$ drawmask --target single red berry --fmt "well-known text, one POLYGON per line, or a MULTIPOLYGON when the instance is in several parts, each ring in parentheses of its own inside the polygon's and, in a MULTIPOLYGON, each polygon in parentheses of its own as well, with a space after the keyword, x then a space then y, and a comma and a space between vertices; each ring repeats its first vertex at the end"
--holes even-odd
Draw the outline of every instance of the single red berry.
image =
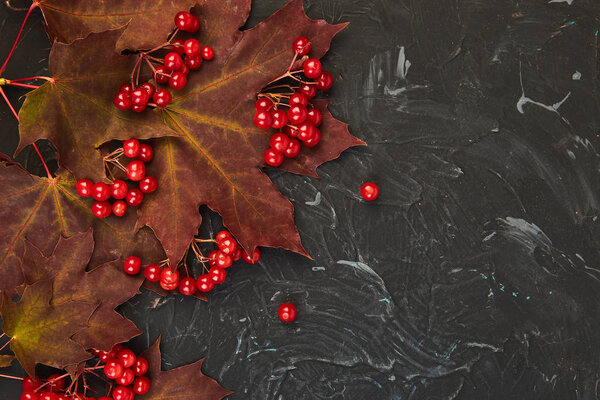
POLYGON ((271 115, 269 111, 263 110, 265 111, 257 111, 255 114, 253 121, 255 126, 261 129, 270 129, 272 126, 273 120, 271 115))
POLYGON ((112 211, 114 215, 119 217, 124 216, 127 210, 127 204, 125 201, 121 200, 116 200, 112 205, 112 211))
POLYGON ((129 94, 133 91, 133 87, 132 85, 128 83, 123 83, 119 89, 119 92, 121 92, 129 94))
POLYGON ((183 72, 177 71, 179 72, 174 72, 169 80, 169 85, 172 89, 176 90, 180 90, 184 88, 187 82, 187 78, 185 74, 183 72))
POLYGON ((186 31, 192 33, 193 33, 197 32, 200 28, 200 20, 197 16, 193 15, 192 16, 192 22, 191 27, 186 31))
POLYGON ((179 282, 178 287, 180 293, 186 296, 190 296, 194 294, 195 293, 197 289, 196 284, 196 280, 193 278, 188 276, 184 278, 179 282))
POLYGON ((43 384, 43 382, 40 378, 36 376, 33 378, 26 376, 22 381, 22 387, 24 391, 33 391, 43 384))
POLYGON ((171 72, 178 71, 181 67, 183 65, 183 61, 181 57, 178 53, 174 52, 170 52, 165 56, 163 65, 171 72))
MULTIPOLYGON (((146 144, 141 144, 140 149, 140 153, 137 158, 145 163, 146 163, 150 162, 153 158, 154 153, 153 149, 150 145, 146 144)), ((158 91, 163 90, 162 88, 158 91)))
POLYGON ((127 140, 123 141, 123 151, 125 156, 130 158, 134 158, 138 156, 139 155, 140 147, 140 143, 136 138, 132 138, 127 140))
POLYGON ((166 268, 161 272, 161 276, 160 280, 166 283, 172 284, 173 283, 178 283, 179 281, 179 273, 176 269, 174 272, 171 268, 166 268))
POLYGON ((187 77, 189 75, 190 71, 190 69, 188 65, 184 62, 184 63, 180 69, 177 71, 182 73, 187 77))
POLYGON ((211 252, 208 257, 209 261, 209 265, 212 267, 216 265, 217 263, 217 259, 218 255, 220 252, 219 250, 215 250, 211 252))
POLYGON ((204 274, 206 275, 201 275, 196 282, 197 288, 200 292, 204 292, 205 293, 211 291, 214 287, 215 285, 208 274, 204 274))
POLYGON ((325 91, 330 90, 333 85, 333 79, 332 75, 328 72, 327 71, 323 71, 318 78, 316 86, 319 91, 325 91))
POLYGON ((321 133, 319 129, 315 128, 314 131, 313 136, 303 142, 305 146, 310 147, 314 147, 320 142, 321 138, 321 133))
POLYGON ((104 218, 108 217, 111 213, 111 206, 109 202, 107 201, 102 201, 98 202, 94 202, 91 209, 93 214, 97 217, 100 218, 104 218))
POLYGON ((110 185, 110 195, 115 199, 123 199, 127 196, 128 187, 126 182, 120 179, 117 179, 113 181, 112 185, 110 185))
POLYGON ((154 78, 157 84, 164 84, 168 82, 169 80, 170 71, 163 65, 158 65, 155 69, 155 74, 154 78))
POLYGON ((303 122, 307 119, 308 113, 306 107, 298 105, 293 105, 295 106, 290 107, 287 113, 288 121, 290 121, 293 125, 297 125, 303 122))
POLYGON ((367 201, 371 201, 375 200, 378 196, 379 192, 378 186, 375 184, 371 182, 365 182, 361 187, 360 192, 362 197, 367 201))
POLYGON ((82 197, 90 197, 92 194, 93 185, 94 185, 93 181, 89 179, 81 179, 77 181, 76 186, 77 193, 82 197))
POLYGON ((100 361, 104 363, 113 358, 113 354, 112 356, 111 352, 103 351, 99 350, 97 355, 100 361))
POLYGON ((195 70, 199 69, 202 65, 203 61, 201 55, 196 55, 192 56, 187 56, 185 62, 185 63, 191 70, 195 70))
POLYGON ((22 393, 19 400, 39 400, 40 396, 39 394, 33 391, 31 391, 27 390, 22 393))
POLYGON ((51 374, 47 379, 48 384, 47 386, 50 391, 55 392, 62 390, 65 386, 66 383, 64 378, 57 374, 51 374))
MULTIPOLYGON (((137 275, 141 270, 141 260, 139 257, 135 256, 131 256, 127 258, 126 258, 124 262, 124 270, 127 274, 132 275, 137 275)), ((126 367, 127 367, 131 366, 124 363, 122 364, 126 367)))
POLYGON ((255 107, 256 111, 269 111, 274 107, 274 103, 273 102, 270 98, 266 97, 262 97, 255 101, 255 107))
POLYGON ((39 400, 58 400, 58 395, 54 393, 45 391, 39 393, 39 400))
POLYGON ((122 364, 115 359, 111 359, 113 360, 108 360, 103 369, 104 373, 108 379, 117 379, 123 374, 124 368, 122 364))
POLYGON ((202 58, 206 60, 212 60, 214 57, 214 51, 212 47, 208 46, 204 46, 202 49, 202 58))
POLYGON ((220 251, 225 254, 231 255, 234 253, 238 246, 236 241, 232 238, 226 238, 218 242, 218 246, 220 251))
POLYGON ((315 127, 319 127, 321 125, 322 121, 322 116, 321 111, 315 108, 308 108, 307 110, 308 112, 307 117, 308 121, 312 122, 315 127))
POLYGON ((135 394, 141 395, 145 394, 149 391, 151 383, 150 379, 144 376, 143 376, 136 378, 136 379, 133 384, 133 390, 135 394))
POLYGON ((231 238, 233 237, 229 231, 224 230, 219 232, 218 232, 214 239, 218 242, 219 242, 227 238, 231 238))
POLYGON ((148 94, 149 99, 152 98, 152 97, 155 92, 155 86, 148 82, 146 82, 139 86, 142 88, 146 90, 148 94))
POLYGON ((249 255, 248 255, 246 251, 244 251, 243 256, 244 261, 249 264, 257 264, 261 257, 261 253, 260 248, 256 247, 253 252, 253 255, 251 259, 249 255))
POLYGON ((177 13, 174 19, 175 25, 178 29, 186 31, 191 27, 193 23, 192 20, 192 14, 186 11, 182 11, 177 13))
POLYGON ((308 97, 302 93, 295 93, 290 96, 289 103, 290 106, 296 105, 300 105, 306 107, 308 104, 308 97))
POLYGON ((135 376, 131 368, 126 368, 123 372, 123 374, 116 380, 117 384, 121 385, 126 386, 130 385, 134 380, 135 376))
POLYGON ((241 259, 243 252, 239 245, 238 246, 235 251, 233 255, 232 256, 233 262, 235 262, 241 259))
POLYGON ((217 251, 214 257, 215 261, 214 260, 214 265, 211 265, 211 267, 216 266, 222 268, 227 268, 231 266, 233 262, 233 259, 231 255, 225 254, 221 251, 217 251))
POLYGON ((158 265, 154 264, 150 264, 144 268, 144 274, 146 278, 147 279, 152 282, 158 282, 160 279, 161 274, 162 270, 161 269, 158 265))
POLYGON ((153 98, 154 103, 159 107, 163 108, 170 104, 172 100, 172 96, 169 90, 165 89, 166 88, 161 88, 154 93, 153 98))
POLYGON ((115 97, 113 101, 115 106, 118 108, 122 110, 126 110, 131 108, 132 104, 131 95, 127 93, 121 92, 119 92, 115 97))
POLYGON ((291 138, 296 138, 298 135, 298 129, 295 127, 290 125, 286 125, 282 130, 282 132, 289 136, 291 138))
POLYGON ((115 400, 132 400, 134 396, 134 394, 132 390, 128 387, 124 386, 119 386, 115 388, 114 388, 112 392, 112 398, 115 400))
POLYGON ((322 73, 320 60, 315 59, 309 59, 304 62, 303 67, 304 74, 309 78, 311 79, 315 79, 319 77, 322 73))
POLYGON ((134 375, 137 376, 141 376, 145 375, 149 368, 149 364, 146 358, 141 357, 137 357, 136 362, 133 368, 134 375))
MULTIPOLYGON (((129 368, 135 365, 136 357, 134 353, 134 352, 129 349, 124 349, 118 353, 117 358, 117 359, 125 368, 129 368)), ((141 269, 141 261, 139 264, 138 273, 141 269)))
POLYGON ((186 55, 188 56, 192 56, 200 54, 202 47, 200 43, 197 39, 192 38, 185 41, 184 46, 184 50, 186 55))
POLYGON ((181 39, 176 39, 171 42, 171 46, 170 49, 174 52, 179 53, 177 54, 182 55, 185 53, 184 46, 184 41, 181 39))
POLYGON ((208 273, 209 279, 215 284, 221 284, 225 281, 226 277, 226 273, 225 269, 221 268, 215 266, 210 269, 208 273))
POLYGON ((311 138, 314 137, 316 129, 314 125, 310 122, 307 122, 309 121, 301 123, 298 127, 298 139, 302 141, 303 142, 305 142, 311 138))
POLYGON ((146 171, 145 165, 142 161, 138 160, 133 160, 128 164, 126 168, 126 173, 129 180, 136 181, 140 181, 145 177, 146 171))
POLYGON ((132 105, 131 110, 135 112, 142 112, 147 109, 147 104, 143 104, 145 105, 132 105))
POLYGON ((159 283, 160 287, 167 291, 171 291, 177 289, 178 287, 178 282, 171 283, 165 282, 161 280, 159 283))
POLYGON ((295 306, 291 303, 285 303, 281 304, 278 310, 278 314, 279 318, 282 322, 291 322, 295 320, 296 319, 297 311, 295 306))
POLYGON ((269 142, 271 148, 281 153, 285 151, 289 145, 290 139, 288 136, 283 133, 279 132, 272 135, 269 142))
POLYGON ((272 128, 276 129, 280 129, 284 127, 286 125, 287 121, 287 114, 285 111, 281 110, 273 110, 272 112, 271 110, 272 124, 272 128))
POLYGON ((299 37, 294 40, 292 47, 292 50, 299 56, 301 57, 309 53, 311 49, 311 44, 309 40, 305 37, 299 37))
POLYGON ((266 164, 270 166, 277 167, 281 165, 283 163, 284 157, 282 153, 272 148, 270 148, 265 151, 264 156, 264 160, 266 164))
POLYGON ((149 98, 148 93, 145 89, 141 88, 137 88, 132 91, 131 96, 132 106, 132 110, 136 111, 136 109, 141 109, 142 111, 146 108, 149 98))
POLYGON ((289 158, 293 158, 297 156, 299 154, 301 149, 301 145, 300 141, 294 138, 290 138, 288 146, 284 151, 284 156, 289 158))
POLYGON ((316 85, 312 84, 302 84, 300 88, 299 87, 299 92, 304 94, 308 99, 311 99, 315 97, 317 93, 317 90, 316 85))
POLYGON ((150 193, 154 192, 157 188, 158 184, 157 178, 153 176, 149 175, 140 181, 139 186, 140 190, 144 193, 150 193))
POLYGON ((111 354, 112 354, 111 358, 116 358, 119 352, 120 352, 125 349, 125 346, 123 344, 119 343, 117 344, 115 344, 111 350, 111 354))
POLYGON ((129 190, 125 200, 128 206, 131 207, 136 207, 140 205, 142 203, 143 199, 143 194, 140 190, 136 188, 133 188, 129 190))

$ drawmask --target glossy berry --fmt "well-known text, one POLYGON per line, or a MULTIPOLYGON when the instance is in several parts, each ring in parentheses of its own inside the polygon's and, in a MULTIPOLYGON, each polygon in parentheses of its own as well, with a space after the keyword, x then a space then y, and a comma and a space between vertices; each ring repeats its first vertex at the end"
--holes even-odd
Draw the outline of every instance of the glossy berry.
POLYGON ((113 101, 115 106, 120 109, 122 110, 126 110, 131 108, 132 104, 132 102, 130 94, 122 92, 119 92, 115 97, 113 101))
POLYGON ((157 84, 164 84, 168 82, 169 80, 170 71, 164 65, 160 65, 156 67, 155 68, 155 74, 154 78, 157 84))
POLYGON ((142 161, 138 160, 133 160, 128 164, 126 168, 126 173, 129 180, 136 181, 140 181, 145 177, 146 171, 145 165, 142 161))
POLYGON ((82 197, 90 197, 92 194, 92 189, 94 184, 92 180, 88 179, 81 179, 77 181, 76 186, 77 193, 82 197))
POLYGON ((149 175, 140 181, 139 186, 140 190, 144 193, 151 193, 153 192, 157 189, 158 185, 158 181, 156 177, 149 175))
POLYGON ((219 249, 223 254, 233 255, 238 246, 236 241, 232 238, 226 238, 217 243, 219 244, 218 245, 219 249))
POLYGON ((115 400, 132 400, 134 395, 132 391, 129 387, 123 386, 119 386, 115 388, 114 388, 112 392, 112 398, 115 400))
POLYGON ((132 91, 131 95, 132 107, 135 111, 134 106, 140 107, 144 107, 144 110, 150 97, 147 91, 143 88, 137 88, 132 91))
POLYGON ((185 74, 181 72, 177 71, 179 72, 174 72, 169 80, 169 85, 172 89, 176 90, 180 90, 184 88, 187 82, 187 78, 185 74))
POLYGON ((302 141, 303 142, 305 142, 314 136, 315 134, 316 129, 312 123, 308 122, 304 122, 298 126, 298 139, 302 141))
POLYGON ((281 165, 283 163, 284 157, 282 153, 272 148, 270 148, 265 151, 264 156, 264 160, 266 164, 270 166, 277 167, 281 165))
POLYGON ((226 268, 230 267, 233 263, 233 259, 231 255, 225 254, 221 251, 217 251, 214 257, 214 262, 212 266, 216 266, 222 268, 226 268))
POLYGON ((171 291, 177 289, 178 287, 178 282, 169 283, 161 280, 159 283, 160 287, 167 291, 171 291))
POLYGON ((185 40, 184 46, 184 50, 186 55, 188 56, 192 56, 200 54, 202 47, 200 43, 197 39, 191 39, 185 40))
POLYGON ((301 150, 301 144, 299 140, 294 138, 290 138, 288 146, 284 151, 283 153, 285 157, 292 158, 296 157, 300 152, 301 150))
POLYGON ((307 120, 311 122, 315 127, 319 127, 321 125, 322 121, 322 116, 321 111, 315 108, 308 108, 307 112, 307 120))
POLYGON ((108 379, 118 379, 123 373, 124 369, 123 365, 116 360, 117 359, 111 359, 113 360, 108 360, 103 369, 104 373, 108 379))
POLYGON ((244 251, 243 256, 244 261, 249 264, 257 264, 261 257, 261 252, 259 248, 258 247, 254 249, 254 250, 252 258, 244 251))
POLYGON ((308 99, 311 99, 315 97, 317 93, 317 90, 316 85, 312 84, 302 84, 300 88, 299 87, 299 92, 304 94, 308 99))
POLYGON ((281 110, 273 110, 272 112, 271 110, 272 124, 272 128, 276 129, 280 129, 284 127, 286 125, 287 121, 287 114, 285 111, 281 110))
POLYGON ((112 205, 112 213, 116 216, 120 217, 126 214, 127 208, 127 204, 125 201, 121 200, 116 200, 112 205))
POLYGON ((202 65, 203 61, 201 55, 196 55, 192 56, 187 56, 185 62, 185 63, 191 70, 195 70, 199 69, 202 65))
POLYGON ((235 262, 241 259, 243 251, 240 247, 239 244, 236 250, 232 256, 233 262, 235 262))
POLYGON ((33 391, 24 391, 20 396, 19 400, 39 400, 40 396, 39 394, 33 391))
POLYGON ((50 392, 41 392, 39 395, 39 400, 58 400, 58 395, 54 393, 50 392))
POLYGON ((113 358, 114 358, 112 353, 111 355, 111 352, 103 351, 98 351, 97 354, 98 357, 101 362, 105 363, 109 360, 113 358))
MULTIPOLYGON (((132 350, 126 349, 124 349, 119 352, 117 356, 117 359, 125 368, 129 368, 135 365, 136 357, 132 350)), ((140 266, 141 266, 141 262, 140 261, 140 266)), ((141 271, 141 267, 140 268, 141 271)))
POLYGON ((136 379, 133 384, 133 392, 136 394, 141 395, 145 394, 149 391, 151 383, 150 384, 150 379, 144 376, 143 376, 136 378, 136 379))
POLYGON ((143 199, 143 194, 140 190, 136 188, 133 188, 129 190, 125 200, 128 206, 131 207, 136 207, 140 205, 142 203, 143 199))
POLYGON ((300 56, 300 57, 305 55, 309 53, 311 49, 311 44, 309 40, 305 37, 298 37, 293 41, 292 50, 300 56))
POLYGON ((178 53, 179 55, 183 55, 185 53, 184 46, 184 41, 181 39, 176 39, 171 42, 171 45, 173 46, 170 47, 171 51, 178 53))
POLYGON ((182 11, 177 13, 174 20, 175 24, 176 27, 181 30, 186 31, 192 27, 193 23, 193 15, 190 13, 186 11, 182 11))
POLYGON ((291 139, 288 136, 283 133, 276 133, 271 136, 269 143, 270 147, 278 152, 283 153, 287 148, 291 139))
POLYGON ((121 377, 116 380, 117 384, 125 386, 127 386, 134 382, 135 376, 133 372, 131 368, 126 368, 121 376, 121 377))
POLYGON ((285 303, 281 304, 278 310, 278 314, 279 318, 282 322, 291 322, 295 320, 296 319, 297 311, 295 306, 291 303, 285 303))
POLYGON ((229 231, 224 230, 219 232, 218 232, 214 239, 218 242, 219 242, 227 238, 231 238, 233 237, 229 231))
POLYGON ((111 194, 111 191, 109 187, 106 183, 102 182, 96 182, 92 187, 92 196, 95 200, 100 201, 105 201, 109 199, 111 194))
POLYGON ((108 201, 104 201, 98 202, 94 202, 91 209, 93 214, 94 215, 99 218, 104 218, 108 217, 111 213, 111 206, 109 202, 108 201))
POLYGON ((282 130, 282 132, 289 136, 291 138, 295 138, 298 136, 298 132, 297 128, 289 125, 286 125, 282 130))
POLYGON ((148 360, 142 357, 136 357, 136 362, 133 368, 134 375, 137 376, 142 376, 146 374, 149 368, 149 365, 148 360))
POLYGON ((255 126, 261 129, 270 129, 272 126, 273 120, 271 115, 269 111, 264 110, 262 111, 257 111, 255 114, 253 121, 255 126))
POLYGON ((123 151, 125 156, 130 158, 134 158, 138 156, 139 155, 140 147, 140 143, 136 138, 132 138, 127 140, 123 141, 123 151))
POLYGON ((154 264, 150 264, 144 268, 144 275, 146 279, 152 282, 158 282, 160 279, 162 270, 161 269, 158 265, 154 264))
POLYGON ((309 138, 303 142, 305 146, 310 147, 314 147, 320 142, 321 138, 321 133, 319 129, 315 128, 312 137, 309 138))
POLYGON ((202 58, 206 60, 212 60, 214 57, 214 51, 212 47, 208 46, 203 46, 201 54, 202 54, 202 58))
POLYGON ((306 107, 308 104, 308 97, 302 93, 294 93, 294 94, 290 96, 289 103, 290 106, 295 105, 300 105, 306 107))
POLYGON ((333 79, 332 75, 328 72, 327 71, 323 71, 318 78, 316 86, 319 91, 326 91, 330 89, 333 85, 333 79))
POLYGON ((154 93, 153 98, 154 103, 159 107, 163 108, 167 106, 171 103, 172 99, 172 96, 168 89, 164 89, 166 88, 161 88, 154 93))
POLYGON ((292 123, 293 125, 297 125, 303 122, 307 119, 308 113, 306 107, 304 107, 299 105, 295 105, 291 107, 290 107, 287 113, 288 121, 292 123))
POLYGON ((221 268, 214 266, 216 267, 213 267, 209 270, 208 275, 211 281, 215 284, 221 284, 225 281, 226 277, 226 273, 225 269, 221 268))
POLYGON ((188 65, 184 62, 184 63, 180 69, 177 71, 182 73, 187 77, 189 75, 190 71, 190 69, 188 65))
POLYGON ((208 274, 204 274, 206 275, 201 275, 196 282, 197 288, 200 292, 204 292, 205 293, 211 291, 214 287, 215 285, 208 274))
MULTIPOLYGON (((141 270, 141 260, 139 257, 133 256, 129 256, 131 257, 126 258, 124 262, 124 270, 127 274, 132 275, 137 275, 141 270)), ((124 367, 128 367, 131 365, 125 365, 123 362, 124 367)))
POLYGON ((148 82, 146 82, 139 86, 148 92, 149 99, 152 98, 152 97, 155 92, 155 86, 148 82))
POLYGON ((115 179, 110 187, 110 196, 111 196, 115 199, 124 199, 126 196, 128 191, 128 187, 126 182, 120 179, 115 179))
POLYGON ((150 162, 153 158, 154 153, 153 149, 150 145, 146 144, 141 144, 140 149, 140 153, 137 158, 145 163, 146 163, 150 162))
POLYGON ((372 201, 376 199, 377 198, 379 193, 379 189, 377 185, 371 182, 366 182, 361 186, 360 193, 363 198, 367 201, 372 201))
POLYGON ((21 382, 23 390, 26 391, 33 391, 43 384, 43 381, 38 377, 37 376, 33 378, 26 376, 21 382))
POLYGON ((178 53, 174 52, 170 52, 165 56, 163 65, 171 72, 178 71, 181 67, 183 65, 183 61, 181 57, 178 53))
POLYGON ((179 273, 176 269, 174 272, 171 268, 165 268, 161 273, 160 281, 171 284, 174 283, 178 283, 179 281, 179 273))
POLYGON ((184 295, 189 296, 193 295, 196 291, 197 290, 196 281, 194 278, 188 276, 184 278, 179 282, 178 287, 179 292, 184 295))
POLYGON ((191 27, 186 31, 192 33, 193 33, 198 31, 200 28, 200 21, 198 17, 194 15, 192 15, 192 23, 191 27))
POLYGON ((256 111, 269 111, 273 108, 274 104, 272 100, 266 97, 262 97, 255 101, 255 107, 256 111))
POLYGON ((123 83, 119 89, 119 92, 121 92, 129 94, 133 91, 133 89, 132 85, 128 83, 123 83))
POLYGON ((303 67, 303 71, 306 76, 307 77, 311 79, 315 79, 319 77, 322 73, 320 60, 314 59, 309 59, 304 62, 303 67))
POLYGON ((65 386, 66 383, 64 378, 57 374, 51 374, 47 379, 48 384, 47 386, 50 391, 55 392, 62 390, 65 386))

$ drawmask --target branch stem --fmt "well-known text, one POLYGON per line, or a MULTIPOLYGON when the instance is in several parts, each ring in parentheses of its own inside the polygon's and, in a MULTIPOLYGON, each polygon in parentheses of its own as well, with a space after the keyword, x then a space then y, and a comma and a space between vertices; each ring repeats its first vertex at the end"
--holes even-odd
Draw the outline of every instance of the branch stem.
POLYGON ((29 8, 22 23, 19 31, 11 49, 8 55, 3 64, 0 68, 0 75, 3 73, 8 63, 11 58, 23 32, 25 25, 30 16, 32 12, 39 4, 37 1, 33 1, 32 5, 29 8))

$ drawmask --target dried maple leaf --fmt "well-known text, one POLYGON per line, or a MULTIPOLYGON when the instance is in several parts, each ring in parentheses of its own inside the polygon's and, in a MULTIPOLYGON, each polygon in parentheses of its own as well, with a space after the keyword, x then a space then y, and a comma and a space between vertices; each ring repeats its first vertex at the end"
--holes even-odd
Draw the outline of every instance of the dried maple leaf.
POLYGON ((173 17, 178 11, 189 10, 198 0, 155 0, 151 1, 129 0, 39 0, 39 6, 43 13, 45 19, 47 32, 52 42, 56 39, 61 42, 70 43, 78 39, 85 38, 91 33, 97 33, 127 25, 126 29, 116 42, 116 50, 149 48, 164 40, 167 35, 174 29, 173 17), (171 18, 163 18, 166 14, 171 18))
POLYGON ((100 305, 90 317, 88 326, 75 334, 73 339, 87 349, 99 349, 110 350, 115 344, 127 341, 141 333, 134 324, 117 313, 114 309, 138 293, 144 275, 130 276, 125 274, 122 269, 122 259, 99 266, 89 272, 85 270, 95 247, 91 230, 66 239, 61 237, 51 255, 47 257, 38 249, 27 241, 22 265, 26 284, 30 284, 39 280, 54 278, 52 304, 62 303, 74 300, 83 301, 100 305))
POLYGON ((10 355, 0 355, 0 368, 2 368, 9 367, 12 363, 14 360, 14 356, 10 355))
POLYGON ((23 294, 18 302, 14 302, 4 293, 1 309, 2 319, 2 329, 7 336, 11 337, 10 347, 21 365, 30 376, 35 376, 35 365, 39 363, 59 368, 85 361, 92 357, 80 344, 76 343, 71 337, 86 326, 89 318, 98 305, 79 301, 68 300, 58 304, 51 304, 53 293, 53 280, 43 280, 25 288, 23 294))
POLYGON ((161 371, 161 354, 159 346, 160 338, 141 355, 149 361, 149 371, 147 375, 151 381, 151 387, 149 392, 143 396, 144 400, 165 400, 169 399, 178 400, 218 400, 230 394, 234 393, 220 386, 218 382, 211 378, 203 374, 201 370, 203 359, 191 364, 165 371, 161 371))

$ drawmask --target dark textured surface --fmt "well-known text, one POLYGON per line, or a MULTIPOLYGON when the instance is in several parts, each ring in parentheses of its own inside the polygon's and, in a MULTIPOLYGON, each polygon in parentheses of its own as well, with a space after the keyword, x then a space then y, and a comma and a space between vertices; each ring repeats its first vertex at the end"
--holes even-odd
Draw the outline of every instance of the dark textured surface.
MULTIPOLYGON (((296 219, 304 243, 314 262, 285 251, 266 249, 258 266, 233 266, 224 285, 209 296, 209 303, 175 296, 162 299, 146 291, 121 309, 146 333, 132 342, 139 352, 163 334, 163 368, 170 368, 206 357, 203 370, 236 393, 230 399, 592 399, 599 398, 600 344, 599 196, 600 192, 598 74, 598 29, 600 25, 600 4, 595 0, 418 0, 308 0, 307 14, 336 23, 350 20, 351 26, 336 38, 324 64, 338 78, 331 94, 333 115, 350 123, 351 132, 372 146, 345 152, 340 159, 321 167, 319 180, 270 171, 271 178, 296 207, 296 219), (300 317, 290 325, 280 324, 275 311, 283 300, 297 303, 300 317), (381 186, 379 201, 366 205, 357 195, 361 183, 370 178, 381 186)), ((37 12, 6 77, 43 72, 47 45, 37 12)), ((23 14, 1 7, 1 54, 5 55, 23 14)), ((3 151, 10 152, 17 144, 16 126, 6 106, 0 106, 3 151)), ((258 23, 286 2, 277 0, 257 0, 248 26, 258 23)), ((205 210, 204 235, 219 229, 219 219, 205 210)), ((2 398, 15 396, 17 385, 0 380, 2 398)), ((8 88, 13 100, 25 92, 8 88)))

